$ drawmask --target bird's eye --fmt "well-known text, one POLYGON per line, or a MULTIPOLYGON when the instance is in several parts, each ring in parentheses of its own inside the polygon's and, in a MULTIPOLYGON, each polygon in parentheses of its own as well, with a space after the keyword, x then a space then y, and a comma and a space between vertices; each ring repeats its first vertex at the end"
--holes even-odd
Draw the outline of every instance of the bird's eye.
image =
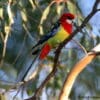
POLYGON ((73 19, 69 16, 68 15, 67 19, 71 20, 73 19))

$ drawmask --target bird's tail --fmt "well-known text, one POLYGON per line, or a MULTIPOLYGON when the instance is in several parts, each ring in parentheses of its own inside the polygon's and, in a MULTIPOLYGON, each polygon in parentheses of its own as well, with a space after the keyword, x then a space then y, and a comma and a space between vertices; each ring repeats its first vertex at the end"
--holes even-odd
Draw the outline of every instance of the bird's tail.
POLYGON ((30 65, 30 66, 23 68, 21 72, 19 74, 17 78, 17 82, 26 81, 27 81, 36 76, 38 70, 38 66, 40 61, 39 56, 39 54, 37 55, 36 56, 32 61, 30 65))
POLYGON ((41 61, 46 57, 51 49, 51 47, 47 42, 42 48, 41 50, 36 48, 33 52, 32 54, 36 54, 35 58, 33 60, 30 65, 29 67, 28 65, 27 69, 25 66, 24 70, 23 68, 19 75, 17 79, 17 82, 23 81, 27 81, 32 78, 35 77, 39 68, 38 66, 40 62, 41 61))

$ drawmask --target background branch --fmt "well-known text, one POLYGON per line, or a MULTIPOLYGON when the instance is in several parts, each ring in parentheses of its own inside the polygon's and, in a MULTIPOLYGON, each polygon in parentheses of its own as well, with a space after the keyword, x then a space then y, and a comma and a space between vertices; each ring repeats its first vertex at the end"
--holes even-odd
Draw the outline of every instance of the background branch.
POLYGON ((92 62, 92 61, 98 54, 99 52, 100 54, 100 50, 99 47, 100 49, 100 44, 98 44, 95 48, 91 50, 92 51, 87 54, 77 63, 76 64, 73 68, 72 66, 72 69, 68 75, 68 76, 65 81, 62 89, 60 95, 59 100, 68 100, 69 95, 71 91, 73 85, 77 77, 80 73, 81 72, 86 68, 88 64, 92 62))

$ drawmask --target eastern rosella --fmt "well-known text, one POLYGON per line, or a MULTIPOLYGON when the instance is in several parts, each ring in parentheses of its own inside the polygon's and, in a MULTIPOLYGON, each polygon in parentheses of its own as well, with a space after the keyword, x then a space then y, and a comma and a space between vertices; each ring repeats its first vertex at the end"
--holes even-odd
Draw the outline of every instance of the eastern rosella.
MULTIPOLYGON (((54 26, 49 33, 49 34, 46 35, 38 41, 38 43, 32 48, 33 52, 33 54, 37 54, 35 53, 39 52, 38 55, 38 62, 36 61, 34 62, 37 62, 33 64, 35 64, 35 67, 39 61, 43 60, 48 54, 50 51, 52 49, 58 46, 60 42, 61 43, 62 42, 71 35, 73 29, 73 25, 72 22, 75 17, 73 14, 69 13, 64 13, 57 22, 54 26), (38 47, 41 46, 42 44, 42 48, 39 49, 38 47)), ((32 73, 34 68, 32 69, 33 68, 28 68, 27 72, 28 72, 27 78, 24 80, 28 80, 27 79, 32 73), (29 70, 31 70, 30 74, 29 71, 29 70)), ((31 67, 33 67, 32 65, 31 67)))
MULTIPOLYGON (((58 21, 51 30, 49 34, 46 35, 41 39, 39 41, 33 48, 33 49, 40 45, 44 43, 44 44, 40 52, 39 59, 42 60, 47 56, 51 49, 55 48, 55 46, 56 48, 58 44, 62 42, 71 35, 73 27, 72 29, 73 24, 72 26, 72 20, 74 19, 74 15, 70 13, 64 13, 58 21)), ((33 51, 33 54, 35 54, 35 51, 33 51)))

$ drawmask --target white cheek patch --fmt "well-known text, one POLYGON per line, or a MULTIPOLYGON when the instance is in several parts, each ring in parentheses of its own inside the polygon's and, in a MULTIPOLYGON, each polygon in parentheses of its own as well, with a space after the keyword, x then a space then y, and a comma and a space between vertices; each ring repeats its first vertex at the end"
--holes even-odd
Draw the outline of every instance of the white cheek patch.
POLYGON ((66 19, 66 22, 70 24, 72 24, 72 20, 66 19))

